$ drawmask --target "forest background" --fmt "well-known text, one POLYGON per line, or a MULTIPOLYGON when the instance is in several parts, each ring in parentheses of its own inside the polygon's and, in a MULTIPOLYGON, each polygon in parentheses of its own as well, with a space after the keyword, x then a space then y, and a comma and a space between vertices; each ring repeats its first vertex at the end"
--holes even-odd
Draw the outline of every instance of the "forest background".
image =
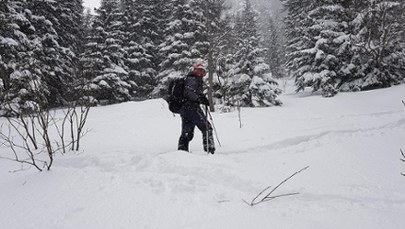
POLYGON ((281 92, 275 78, 290 77, 294 79, 297 92, 306 88, 330 98, 340 91, 356 91, 390 87, 403 82, 405 65, 404 5, 403 1, 361 0, 357 1, 339 0, 335 1, 295 0, 270 1, 180 0, 169 1, 149 0, 140 1, 128 0, 102 0, 99 7, 93 10, 85 10, 82 0, 68 1, 52 1, 48 0, 26 1, 7 0, 0 3, 0 88, 1 114, 7 116, 56 107, 63 107, 79 101, 93 106, 162 97, 169 80, 186 74, 197 60, 203 60, 208 64, 207 89, 212 111, 215 104, 225 107, 240 106, 251 107, 281 105, 278 96, 281 92))

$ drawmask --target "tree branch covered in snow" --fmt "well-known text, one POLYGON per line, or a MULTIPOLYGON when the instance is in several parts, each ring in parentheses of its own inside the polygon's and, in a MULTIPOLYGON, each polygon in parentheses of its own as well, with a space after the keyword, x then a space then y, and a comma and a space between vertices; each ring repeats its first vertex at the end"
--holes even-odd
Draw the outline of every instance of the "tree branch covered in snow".
POLYGON ((312 87, 313 91, 319 91, 324 96, 329 97, 333 96, 339 91, 355 91, 389 87, 402 83, 405 76, 403 72, 404 64, 404 35, 403 26, 405 19, 403 12, 404 8, 403 0, 381 1, 350 1, 282 0, 283 4, 288 12, 286 19, 287 51, 287 66, 296 80, 297 91, 303 90, 308 87, 312 87))
POLYGON ((253 207, 254 206, 259 204, 265 202, 281 197, 292 196, 292 195, 296 195, 300 194, 298 192, 288 193, 277 195, 272 195, 277 189, 293 177, 298 174, 309 168, 309 166, 306 167, 296 172, 281 182, 274 188, 271 191, 267 192, 271 187, 271 186, 266 187, 265 189, 260 192, 249 202, 245 200, 243 200, 245 203, 253 207))

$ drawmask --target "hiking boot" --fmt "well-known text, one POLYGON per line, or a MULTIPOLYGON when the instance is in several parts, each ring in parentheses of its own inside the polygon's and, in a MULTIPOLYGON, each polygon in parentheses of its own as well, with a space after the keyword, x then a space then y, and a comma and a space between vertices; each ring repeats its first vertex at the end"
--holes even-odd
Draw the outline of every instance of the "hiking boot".
POLYGON ((208 153, 214 154, 215 152, 215 147, 212 146, 208 147, 208 150, 206 146, 204 146, 204 151, 208 153))
POLYGON ((178 150, 184 151, 188 152, 189 150, 188 143, 184 144, 185 143, 179 143, 178 148, 178 150))
POLYGON ((216 153, 215 152, 215 148, 210 148, 208 152, 212 154, 216 153))

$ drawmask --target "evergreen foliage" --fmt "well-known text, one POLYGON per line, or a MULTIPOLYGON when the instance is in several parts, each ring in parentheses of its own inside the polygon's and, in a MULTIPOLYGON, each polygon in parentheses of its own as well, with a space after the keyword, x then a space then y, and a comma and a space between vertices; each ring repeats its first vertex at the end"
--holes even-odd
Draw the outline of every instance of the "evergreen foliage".
POLYGON ((28 112, 52 105, 56 105, 61 98, 60 87, 62 85, 57 74, 62 69, 57 69, 50 67, 61 58, 61 50, 57 42, 57 35, 52 26, 52 22, 46 19, 43 15, 54 12, 55 6, 48 2, 5 1, 1 8, 3 17, 4 28, 2 25, 1 49, 2 55, 2 90, 2 113, 10 114, 24 111, 28 112), (56 93, 52 101, 49 95, 51 92, 56 93))
POLYGON ((64 105, 68 96, 67 92, 77 76, 75 72, 79 69, 75 52, 78 52, 80 39, 77 25, 80 24, 81 17, 82 1, 75 1, 68 4, 64 1, 27 1, 2 1, 0 11, 2 24, 1 31, 1 75, 0 96, 2 113, 16 112, 42 109, 64 105), (75 32, 62 28, 75 28, 75 32), (76 17, 71 13, 76 9, 76 17))
POLYGON ((354 76, 349 80, 342 83, 341 90, 363 90, 386 87, 400 83, 405 77, 405 57, 404 52, 405 44, 404 35, 405 16, 404 14, 405 6, 401 0, 391 1, 363 1, 357 7, 357 13, 350 23, 353 28, 351 36, 354 45, 353 50, 354 53, 352 62, 356 67, 354 76))
POLYGON ((258 13, 249 0, 244 0, 244 7, 234 15, 229 14, 225 0, 102 0, 100 8, 96 9, 95 15, 83 12, 82 0, 65 1, 61 0, 2 0, 0 4, 0 109, 3 115, 13 110, 31 110, 62 106, 81 98, 91 99, 97 104, 108 104, 132 100, 145 99, 151 96, 161 96, 161 90, 166 87, 169 78, 186 74, 197 60, 201 59, 208 63, 208 94, 211 102, 251 107, 281 105, 277 97, 280 92, 273 77, 285 77, 283 63, 285 57, 287 70, 294 77, 298 92, 309 87, 327 97, 333 96, 339 91, 354 91, 385 87, 404 82, 405 72, 405 26, 404 5, 401 0, 335 0, 281 0, 286 11, 285 24, 286 50, 282 45, 279 26, 267 9, 262 9, 262 22, 258 21, 258 13))
MULTIPOLYGON (((259 101, 261 92, 256 88, 265 88, 268 83, 268 66, 264 64, 255 19, 252 25, 244 25, 245 32, 236 26, 230 28, 233 22, 229 16, 225 17, 225 0, 178 0, 170 1, 148 0, 102 0, 100 8, 96 9, 95 15, 83 12, 82 0, 67 1, 57 0, 25 1, 1 1, 0 21, 2 54, 0 61, 1 85, 0 95, 1 101, 10 103, 23 104, 30 98, 39 98, 43 106, 61 106, 84 97, 98 104, 108 104, 131 100, 148 98, 151 94, 158 95, 161 89, 165 87, 168 78, 186 74, 198 59, 207 60, 209 67, 209 94, 223 95, 232 92, 232 96, 249 97, 245 105, 250 106, 269 105, 259 101), (249 76, 248 84, 240 84, 241 88, 218 81, 214 86, 213 77, 220 76, 230 82, 236 82, 242 73, 249 76), (232 70, 222 67, 226 61, 227 66, 241 68, 236 76, 227 73, 232 70), (234 44, 247 44, 252 45, 242 51, 238 51, 234 44), (254 37, 242 37, 251 33, 254 37), (237 59, 249 55, 249 59, 237 59), (231 35, 241 32, 238 36, 231 35)), ((28 102, 32 107, 40 101, 32 103, 28 102)))
POLYGON ((125 64, 124 56, 126 56, 126 50, 122 47, 125 36, 123 29, 125 24, 124 19, 124 15, 121 10, 120 0, 102 0, 100 9, 97 9, 93 22, 92 28, 93 32, 87 37, 85 53, 83 56, 83 70, 87 81, 85 89, 85 95, 93 97, 98 103, 107 104, 126 101, 130 100, 133 93, 133 88, 134 82, 130 80, 125 64))
POLYGON ((210 110, 215 112, 214 101, 214 97, 221 97, 219 93, 220 86, 220 82, 214 81, 214 77, 222 74, 219 63, 226 53, 226 48, 227 38, 231 31, 230 20, 229 14, 225 13, 229 9, 224 0, 207 0, 205 1, 196 1, 196 3, 203 14, 205 27, 201 35, 202 40, 197 47, 205 53, 205 59, 207 60, 208 74, 208 98, 210 102, 210 110))
POLYGON ((145 0, 138 3, 139 9, 139 14, 138 18, 140 18, 139 25, 138 42, 142 45, 143 53, 143 61, 137 65, 140 71, 140 75, 134 80, 138 83, 137 93, 137 97, 141 98, 145 98, 151 93, 154 88, 156 84, 156 77, 158 66, 158 46, 162 41, 162 28, 159 28, 159 22, 161 19, 157 13, 156 7, 160 5, 166 5, 164 4, 159 4, 160 2, 156 0, 145 0))
POLYGON ((13 80, 11 76, 15 71, 22 70, 22 64, 25 57, 18 53, 27 53, 31 46, 31 42, 27 35, 35 31, 23 10, 25 2, 23 1, 1 1, 0 4, 0 75, 0 90, 1 108, 3 112, 9 102, 13 100, 15 96, 11 91, 18 92, 18 89, 15 89, 13 80))
POLYGON ((283 0, 284 7, 289 11, 286 20, 288 42, 288 58, 287 65, 296 81, 297 91, 302 90, 306 87, 312 87, 313 91, 318 91, 327 97, 334 96, 339 90, 343 91, 362 90, 385 87, 400 83, 404 78, 404 47, 403 32, 404 18, 403 14, 404 6, 400 1, 365 0, 355 1, 344 0, 332 1, 324 0, 320 1, 310 0, 299 1, 295 0, 283 0))
POLYGON ((66 61, 65 60, 66 71, 74 80, 78 78, 80 73, 78 68, 79 64, 79 56, 82 51, 83 45, 82 41, 84 37, 82 24, 84 19, 83 10, 84 12, 83 4, 83 0, 69 0, 71 1, 58 0, 59 4, 57 11, 58 19, 54 24, 54 28, 59 37, 58 41, 61 47, 63 47, 64 54, 66 61))
MULTIPOLYGON (((170 77, 179 75, 183 75, 187 73, 193 65, 197 59, 202 58, 204 54, 197 47, 201 42, 202 37, 198 37, 201 33, 204 25, 201 16, 201 11, 195 11, 198 9, 193 9, 188 0, 174 0, 169 4, 170 14, 168 17, 167 24, 163 32, 164 39, 159 48, 159 54, 162 58, 162 61, 159 66, 161 70, 158 76, 161 86, 157 88, 159 89, 165 85, 170 77)), ((195 3, 193 0, 191 3, 195 3)))
MULTIPOLYGON (((280 23, 276 21, 274 16, 267 10, 261 13, 263 16, 262 28, 263 38, 263 45, 266 49, 265 62, 270 66, 270 70, 274 78, 282 78, 286 77, 286 71, 284 66, 285 58, 285 52, 284 47, 283 34, 280 23)), ((277 16, 280 17, 280 15, 277 16)))
POLYGON ((232 34, 232 40, 234 44, 231 53, 226 58, 228 59, 225 64, 226 71, 225 78, 225 103, 232 105, 257 107, 258 106, 280 105, 281 103, 276 96, 282 92, 277 87, 277 83, 272 77, 269 67, 264 60, 265 50, 261 46, 260 38, 258 33, 257 16, 249 0, 246 0, 242 12, 237 16, 234 28, 232 34))

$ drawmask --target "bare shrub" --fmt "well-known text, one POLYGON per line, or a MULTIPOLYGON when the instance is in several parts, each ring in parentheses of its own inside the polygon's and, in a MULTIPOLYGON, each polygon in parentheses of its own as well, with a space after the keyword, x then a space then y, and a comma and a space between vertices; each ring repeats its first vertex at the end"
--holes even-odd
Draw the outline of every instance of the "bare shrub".
POLYGON ((86 132, 84 128, 90 108, 84 103, 82 104, 75 104, 67 108, 59 110, 39 109, 35 112, 23 112, 11 109, 12 115, 4 118, 7 120, 0 126, 0 145, 7 150, 7 155, 3 149, 0 158, 11 160, 24 164, 28 164, 33 166, 40 171, 44 169, 50 170, 54 160, 55 153, 66 153, 67 150, 74 150, 78 151, 80 147, 80 141, 86 132), (65 134, 70 132, 70 135, 65 134))

